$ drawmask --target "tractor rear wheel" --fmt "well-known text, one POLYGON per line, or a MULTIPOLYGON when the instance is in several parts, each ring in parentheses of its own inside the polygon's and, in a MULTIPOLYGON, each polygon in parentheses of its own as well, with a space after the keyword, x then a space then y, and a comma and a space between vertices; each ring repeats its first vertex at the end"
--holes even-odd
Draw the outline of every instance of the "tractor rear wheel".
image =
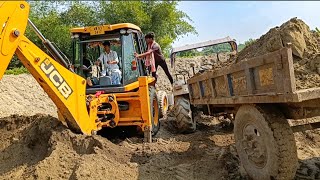
POLYGON ((196 122, 193 117, 192 108, 189 101, 190 100, 185 97, 181 96, 177 96, 179 97, 175 97, 175 101, 173 111, 174 115, 176 118, 174 125, 176 129, 179 133, 191 133, 195 131, 196 129, 196 122))
POLYGON ((281 112, 274 108, 269 106, 264 106, 242 105, 236 114, 234 126, 234 132, 236 147, 241 163, 248 174, 253 179, 261 180, 272 179, 294 179, 294 178, 298 163, 297 153, 295 141, 293 133, 286 119, 281 112))

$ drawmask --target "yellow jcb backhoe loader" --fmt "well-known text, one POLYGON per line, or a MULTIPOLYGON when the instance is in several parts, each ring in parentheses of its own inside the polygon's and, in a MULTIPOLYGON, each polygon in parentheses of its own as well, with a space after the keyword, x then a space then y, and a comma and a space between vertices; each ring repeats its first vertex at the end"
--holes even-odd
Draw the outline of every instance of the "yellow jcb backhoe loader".
POLYGON ((89 135, 95 134, 104 127, 129 126, 137 126, 144 134, 145 140, 149 142, 152 140, 152 136, 156 134, 160 128, 159 119, 161 115, 160 107, 164 104, 159 105, 158 100, 154 86, 149 85, 154 82, 154 78, 148 75, 148 68, 144 65, 143 60, 136 60, 134 57, 134 52, 141 53, 146 51, 146 44, 142 33, 139 27, 129 23, 75 28, 71 30, 73 50, 73 57, 71 62, 57 47, 43 36, 32 22, 28 19, 29 11, 29 3, 22 1, 2 1, 0 4, 0 22, 1 26, 0 35, 0 79, 1 79, 14 53, 16 54, 23 64, 53 101, 57 107, 59 120, 64 121, 72 131, 89 135), (121 79, 120 84, 113 84, 110 80, 110 74, 96 73, 99 68, 94 62, 104 50, 99 44, 105 41, 109 41, 113 50, 117 52, 119 61, 118 65, 121 72, 121 79), (29 24, 39 37, 50 53, 51 57, 34 44, 24 35, 27 24, 29 24), (93 86, 87 86, 87 78, 92 79, 93 86))

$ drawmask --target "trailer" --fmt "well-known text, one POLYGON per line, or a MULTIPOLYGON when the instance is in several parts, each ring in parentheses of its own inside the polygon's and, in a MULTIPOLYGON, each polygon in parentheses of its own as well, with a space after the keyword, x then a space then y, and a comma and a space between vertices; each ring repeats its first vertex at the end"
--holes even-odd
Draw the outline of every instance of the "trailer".
POLYGON ((289 43, 287 46, 277 51, 241 61, 215 71, 213 70, 208 70, 202 73, 196 73, 187 80, 186 84, 177 86, 184 87, 184 93, 179 93, 175 96, 175 100, 176 109, 182 108, 179 102, 184 101, 183 108, 192 114, 187 117, 191 123, 195 107, 200 108, 205 114, 212 115, 225 113, 234 115, 234 133, 236 148, 242 165, 250 177, 254 179, 294 179, 298 164, 297 150, 293 133, 299 131, 315 129, 320 127, 320 123, 316 121, 310 122, 304 121, 304 124, 292 123, 296 120, 320 116, 320 87, 307 89, 297 90, 295 81, 292 51, 289 43))

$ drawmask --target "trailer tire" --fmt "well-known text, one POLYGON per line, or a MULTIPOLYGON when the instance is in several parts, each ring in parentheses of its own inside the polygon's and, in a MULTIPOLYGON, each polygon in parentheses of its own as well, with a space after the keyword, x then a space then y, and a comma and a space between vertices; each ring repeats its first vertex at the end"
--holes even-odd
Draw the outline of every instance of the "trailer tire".
POLYGON ((152 128, 151 135, 154 136, 157 134, 160 128, 160 112, 158 100, 156 93, 156 91, 154 87, 152 86, 150 86, 149 89, 150 106, 151 118, 152 128))
POLYGON ((180 97, 176 97, 174 106, 173 111, 174 114, 176 118, 175 125, 177 132, 182 133, 191 133, 195 131, 196 129, 196 123, 192 115, 192 108, 188 99, 182 96, 178 96, 180 97))
POLYGON ((262 106, 242 105, 239 109, 235 117, 234 132, 236 147, 241 163, 251 178, 259 180, 270 179, 294 179, 296 171, 298 165, 297 150, 293 133, 286 119, 281 112, 279 112, 276 108, 267 106, 262 106))
POLYGON ((159 114, 160 118, 162 118, 167 114, 168 106, 168 102, 167 95, 165 91, 160 90, 160 91, 157 92, 157 94, 159 105, 159 114))

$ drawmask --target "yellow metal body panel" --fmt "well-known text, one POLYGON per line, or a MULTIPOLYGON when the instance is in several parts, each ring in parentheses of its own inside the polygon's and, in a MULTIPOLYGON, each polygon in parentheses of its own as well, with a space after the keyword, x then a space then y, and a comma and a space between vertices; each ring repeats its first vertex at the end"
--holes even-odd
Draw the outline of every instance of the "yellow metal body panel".
POLYGON ((91 134, 91 130, 97 130, 97 126, 95 122, 97 115, 89 117, 87 110, 86 103, 86 81, 81 77, 65 68, 58 63, 40 49, 24 36, 22 36, 16 54, 23 64, 37 81, 44 90, 56 105, 60 114, 61 114, 70 127, 77 131, 81 131, 86 134, 91 134))
MULTIPOLYGON (((140 85, 140 83, 141 82, 138 81, 134 82, 125 86, 124 85, 124 90, 127 92, 131 91, 140 87, 139 83, 140 85)), ((155 78, 153 77, 148 77, 150 76, 146 77, 146 81, 148 81, 145 83, 149 84, 155 81, 155 78)))
POLYGON ((22 2, 14 1, 6 1, 0 3, 0 26, 1 24, 0 31, 0 58, 1 62, 0 71, 0 79, 1 79, 15 51, 16 50, 22 36, 17 37, 13 35, 14 30, 18 30, 20 34, 24 34, 27 24, 28 17, 29 11, 29 7, 28 3, 21 1, 22 2))
POLYGON ((146 127, 152 130, 151 118, 150 103, 149 93, 148 78, 146 77, 139 77, 138 82, 139 80, 139 91, 141 106, 141 110, 142 118, 144 121, 144 126, 141 128, 145 129, 146 127))
MULTIPOLYGON (((107 120, 98 117, 101 115, 113 114, 115 125, 124 126, 135 125, 140 126, 143 131, 152 129, 150 109, 149 90, 149 84, 153 83, 155 78, 143 76, 138 78, 138 81, 130 84, 124 87, 126 93, 103 94, 98 96, 92 95, 86 95, 86 83, 85 79, 63 67, 29 40, 24 34, 27 22, 29 10, 29 5, 23 1, 11 1, 9 2, 0 2, 0 14, 1 12, 0 22, 3 26, 0 35, 0 78, 2 77, 12 57, 14 52, 32 75, 56 105, 58 109, 58 116, 60 120, 68 125, 73 131, 80 132, 89 135, 105 126, 111 126, 111 120, 107 120), (118 106, 118 101, 125 101, 129 103, 129 110, 120 112, 118 106), (101 110, 102 105, 108 103, 113 108, 105 110, 101 110), (18 30, 20 34, 14 34, 14 30, 18 30), (112 98, 110 101, 110 95, 112 98)), ((126 23, 107 26, 103 26, 104 30, 98 27, 91 27, 90 31, 94 30, 93 34, 99 34, 103 31, 118 29, 126 27, 141 30, 137 26, 126 23)), ((73 32, 86 32, 85 28, 75 28, 73 32)))
POLYGON ((105 31, 111 31, 119 29, 127 28, 134 29, 140 31, 142 30, 137 26, 133 24, 129 23, 120 23, 118 24, 109 25, 93 26, 81 27, 77 28, 73 28, 71 29, 71 33, 90 33, 92 35, 104 34, 105 31))
MULTIPOLYGON (((114 114, 115 116, 113 120, 116 126, 134 126, 132 125, 140 126, 143 131, 147 126, 150 130, 152 128, 151 119, 150 103, 149 92, 149 84, 154 81, 154 78, 143 76, 138 78, 137 82, 133 83, 126 88, 133 90, 138 88, 138 91, 134 92, 117 93, 111 94, 102 94, 98 97, 96 101, 97 101, 96 106, 100 106, 104 103, 110 103, 112 106, 111 111, 97 111, 96 114, 114 114), (117 101, 125 101, 129 103, 129 109, 126 111, 119 111, 119 108, 117 106, 117 101), (113 100, 111 103, 108 99, 109 96, 113 96, 113 100), (137 88, 135 84, 139 84, 137 88)), ((99 127, 110 127, 111 120, 108 120, 104 122, 99 122, 99 127)))

